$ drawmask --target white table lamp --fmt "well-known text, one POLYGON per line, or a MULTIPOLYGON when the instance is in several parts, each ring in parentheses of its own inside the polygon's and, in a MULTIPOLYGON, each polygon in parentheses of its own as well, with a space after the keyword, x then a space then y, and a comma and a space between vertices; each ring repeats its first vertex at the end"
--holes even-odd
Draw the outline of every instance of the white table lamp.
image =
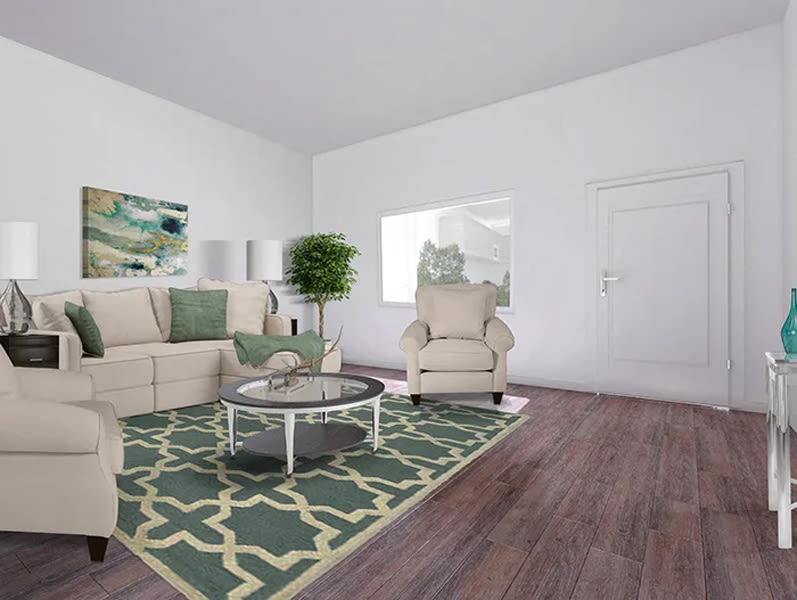
MULTIPOLYGON (((283 277, 283 242, 278 240, 248 240, 247 245, 247 280, 253 281, 257 280, 265 282, 272 281, 281 281, 283 277)), ((269 286, 270 312, 276 314, 279 307, 278 300, 271 286, 269 286)))
POLYGON ((20 334, 27 332, 31 324, 31 305, 18 286, 17 280, 32 280, 38 278, 38 224, 30 222, 0 222, 0 279, 9 279, 8 285, 0 297, 0 329, 3 333, 20 334))

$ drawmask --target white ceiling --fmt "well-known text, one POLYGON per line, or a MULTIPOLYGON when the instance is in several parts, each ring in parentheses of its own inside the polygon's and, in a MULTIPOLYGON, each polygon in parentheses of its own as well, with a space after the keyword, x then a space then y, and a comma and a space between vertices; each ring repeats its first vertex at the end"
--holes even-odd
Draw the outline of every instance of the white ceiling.
POLYGON ((9 38, 302 151, 317 153, 714 39, 781 19, 789 0, 164 0, 0 0, 0 35, 9 38))

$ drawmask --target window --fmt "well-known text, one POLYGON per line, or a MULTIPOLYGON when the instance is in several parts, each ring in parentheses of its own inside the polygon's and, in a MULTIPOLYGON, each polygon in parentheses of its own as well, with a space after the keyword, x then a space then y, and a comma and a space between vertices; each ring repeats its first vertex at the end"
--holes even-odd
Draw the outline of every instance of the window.
POLYGON ((413 304, 416 288, 420 285, 455 283, 491 283, 497 287, 498 307, 510 307, 511 251, 511 196, 507 194, 474 197, 412 211, 395 212, 380 216, 381 264, 381 301, 387 304, 413 304))

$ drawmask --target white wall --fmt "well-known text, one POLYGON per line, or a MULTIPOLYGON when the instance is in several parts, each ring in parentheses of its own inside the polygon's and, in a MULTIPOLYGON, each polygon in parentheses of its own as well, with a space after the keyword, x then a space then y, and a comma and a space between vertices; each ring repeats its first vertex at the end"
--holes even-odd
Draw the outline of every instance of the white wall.
POLYGON ((509 359, 510 380, 590 389, 595 352, 587 344, 585 271, 586 184, 590 182, 741 160, 745 161, 745 323, 745 346, 735 353, 744 357, 744 383, 735 392, 734 407, 763 408, 762 354, 777 346, 782 313, 782 161, 781 26, 774 25, 389 135, 314 157, 313 230, 342 232, 364 252, 356 264, 361 276, 349 301, 329 305, 328 330, 345 323, 344 346, 348 362, 401 367, 405 358, 396 345, 403 329, 414 317, 414 309, 379 306, 378 289, 377 215, 379 211, 504 189, 515 190, 514 293, 515 313, 505 316, 519 340, 509 359))
POLYGON ((792 287, 797 287, 797 224, 797 153, 797 109, 794 103, 797 99, 797 3, 791 2, 787 10, 783 23, 783 109, 784 131, 783 141, 784 151, 784 219, 784 290, 782 302, 785 317, 788 305, 787 291, 792 287))
MULTIPOLYGON (((0 37, 0 71, 3 80, 0 95, 0 220, 32 220, 40 224, 40 280, 21 284, 31 294, 73 288, 115 289, 143 285, 185 286, 194 284, 207 257, 202 256, 203 240, 230 240, 235 268, 227 276, 241 281, 244 277, 244 239, 288 239, 311 231, 312 164, 310 158, 182 107, 0 37), (185 277, 81 279, 81 188, 85 185, 189 204, 189 275, 185 277)), ((306 316, 306 325, 310 327, 309 311, 283 297, 282 312, 306 316)))

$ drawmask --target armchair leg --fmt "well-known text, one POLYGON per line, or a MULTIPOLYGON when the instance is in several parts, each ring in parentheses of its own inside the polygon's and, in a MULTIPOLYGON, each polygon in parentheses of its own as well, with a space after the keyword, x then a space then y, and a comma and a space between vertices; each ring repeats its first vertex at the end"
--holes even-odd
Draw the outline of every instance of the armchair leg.
POLYGON ((410 395, 413 405, 418 406, 420 405, 421 399, 421 395, 419 394, 412 394, 410 395))
POLYGON ((492 392, 493 400, 494 405, 500 405, 502 400, 503 392, 492 392))
POLYGON ((94 536, 87 536, 87 539, 90 557, 92 561, 102 562, 104 560, 109 538, 94 536))

